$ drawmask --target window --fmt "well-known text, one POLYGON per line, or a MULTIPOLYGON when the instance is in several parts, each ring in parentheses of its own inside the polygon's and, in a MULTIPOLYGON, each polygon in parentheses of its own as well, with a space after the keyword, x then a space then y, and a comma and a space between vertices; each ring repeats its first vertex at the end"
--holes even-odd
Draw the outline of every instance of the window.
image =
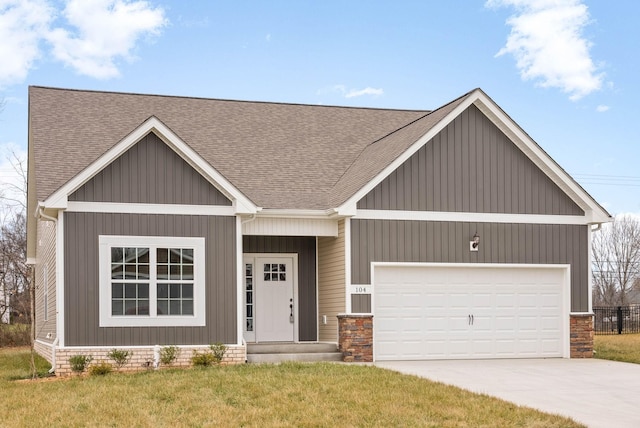
POLYGON ((205 238, 106 236, 99 236, 100 278, 100 326, 205 326, 205 238))

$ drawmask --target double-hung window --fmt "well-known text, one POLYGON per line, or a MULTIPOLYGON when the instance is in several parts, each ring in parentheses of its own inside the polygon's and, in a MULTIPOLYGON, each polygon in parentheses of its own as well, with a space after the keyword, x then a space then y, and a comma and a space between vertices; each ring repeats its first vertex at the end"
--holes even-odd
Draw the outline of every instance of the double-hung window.
POLYGON ((205 326, 205 238, 175 237, 99 236, 100 283, 100 326, 205 326))

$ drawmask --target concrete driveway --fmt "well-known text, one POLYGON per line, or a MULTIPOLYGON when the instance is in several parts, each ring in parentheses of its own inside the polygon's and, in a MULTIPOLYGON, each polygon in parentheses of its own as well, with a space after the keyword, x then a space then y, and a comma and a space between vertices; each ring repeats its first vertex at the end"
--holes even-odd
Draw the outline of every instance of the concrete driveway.
POLYGON ((474 392, 483 393, 521 405, 547 412, 567 416, 590 427, 640 427, 640 365, 593 359, 513 359, 509 360, 478 360, 375 362, 376 366, 418 376, 463 388, 474 392))

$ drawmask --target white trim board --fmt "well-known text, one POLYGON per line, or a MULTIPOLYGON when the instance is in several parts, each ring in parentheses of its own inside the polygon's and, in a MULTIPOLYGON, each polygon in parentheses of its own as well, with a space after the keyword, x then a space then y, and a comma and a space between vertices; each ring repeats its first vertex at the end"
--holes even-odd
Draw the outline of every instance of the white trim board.
POLYGON ((354 219, 393 220, 438 221, 484 223, 507 223, 530 224, 549 224, 572 225, 585 225, 590 223, 585 216, 557 215, 519 214, 485 213, 459 212, 420 211, 376 210, 358 209, 354 219))
POLYGON ((68 201, 67 212, 107 213, 142 214, 192 215, 219 216, 235 216, 235 208, 231 206, 207 205, 156 204, 128 203, 104 202, 86 202, 68 201))

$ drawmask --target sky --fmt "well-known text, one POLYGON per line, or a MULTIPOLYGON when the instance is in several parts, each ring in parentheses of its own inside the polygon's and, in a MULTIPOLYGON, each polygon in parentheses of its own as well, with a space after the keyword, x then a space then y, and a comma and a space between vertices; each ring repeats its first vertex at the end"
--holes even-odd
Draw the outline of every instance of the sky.
POLYGON ((403 109, 434 109, 479 86, 611 214, 640 213, 640 140, 635 122, 638 118, 640 49, 639 0, 487 0, 343 1, 321 0, 257 1, 83 0, 0 0, 0 99, 5 100, 0 116, 0 184, 7 194, 7 185, 15 182, 15 173, 7 159, 12 153, 26 157, 28 133, 28 89, 29 85, 95 90, 242 100, 403 109))

